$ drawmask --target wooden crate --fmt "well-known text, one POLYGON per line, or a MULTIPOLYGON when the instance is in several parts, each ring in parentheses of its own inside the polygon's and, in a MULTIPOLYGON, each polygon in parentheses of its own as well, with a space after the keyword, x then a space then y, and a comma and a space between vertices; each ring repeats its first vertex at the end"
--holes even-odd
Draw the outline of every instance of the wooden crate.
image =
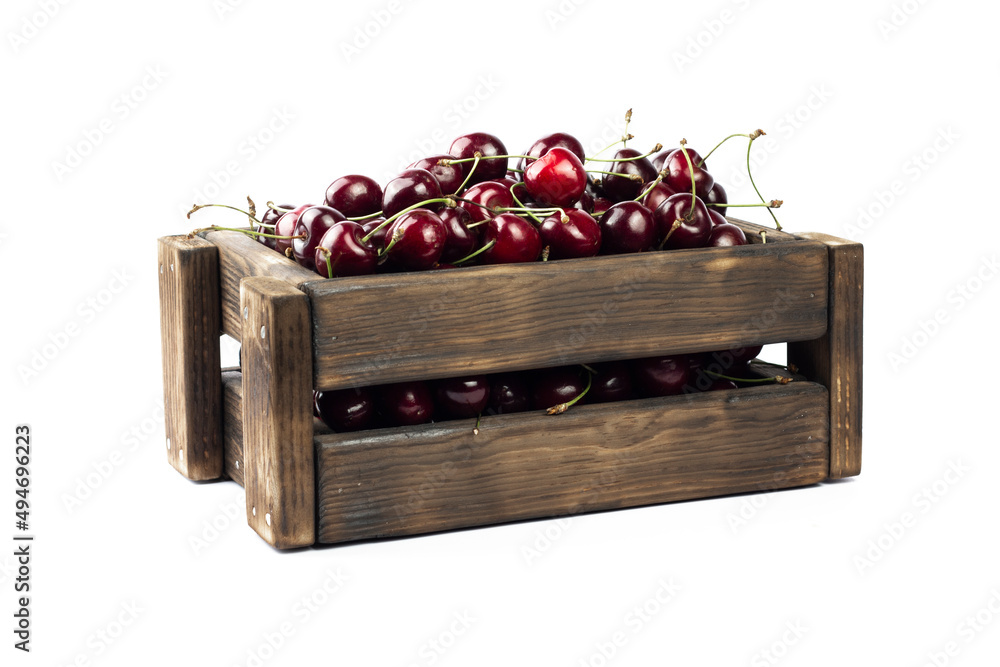
POLYGON ((394 536, 744 492, 799 486, 860 473, 863 246, 821 234, 761 233, 762 227, 735 220, 746 232, 751 245, 326 280, 237 232, 208 232, 199 237, 163 237, 158 242, 168 461, 191 480, 230 478, 245 486, 248 522, 268 543, 281 548, 394 536), (805 378, 786 384, 576 407, 557 417, 536 412, 483 417, 477 436, 471 419, 337 435, 324 428, 311 414, 311 391, 721 349, 788 342, 788 358, 805 378), (220 370, 220 332, 242 342, 242 372, 220 370))

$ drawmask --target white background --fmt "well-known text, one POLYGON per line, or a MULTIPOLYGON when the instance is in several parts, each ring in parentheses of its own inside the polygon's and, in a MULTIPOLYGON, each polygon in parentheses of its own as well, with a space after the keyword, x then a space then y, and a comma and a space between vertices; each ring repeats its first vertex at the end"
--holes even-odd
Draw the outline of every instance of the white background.
MULTIPOLYGON (((615 2, 280 2, 55 2, 8 0, 3 9, 0 257, 5 309, 0 536, 13 534, 13 432, 19 422, 33 426, 33 653, 13 651, 12 547, 0 549, 2 664, 201 665, 306 664, 448 665, 694 665, 995 664, 1000 651, 1000 542, 997 538, 997 231, 991 200, 996 179, 997 4, 979 2, 615 2), (234 483, 192 485, 167 466, 160 415, 161 377, 155 238, 214 223, 243 223, 238 215, 212 210, 189 222, 181 213, 207 191, 215 202, 316 201, 341 173, 368 173, 383 181, 419 153, 443 151, 458 134, 481 130, 497 133, 514 152, 552 130, 575 133, 590 149, 614 139, 630 106, 637 148, 686 138, 701 151, 731 132, 769 131, 755 149, 756 177, 765 195, 786 200, 779 216, 790 231, 821 231, 862 241, 866 249, 864 469, 859 478, 792 491, 716 499, 293 553, 274 552, 245 525, 242 490, 234 483), (306 614, 302 598, 323 601, 306 614)), ((710 165, 735 202, 754 200, 741 175, 742 141, 719 150, 710 165)), ((744 217, 767 223, 759 209, 744 217)))

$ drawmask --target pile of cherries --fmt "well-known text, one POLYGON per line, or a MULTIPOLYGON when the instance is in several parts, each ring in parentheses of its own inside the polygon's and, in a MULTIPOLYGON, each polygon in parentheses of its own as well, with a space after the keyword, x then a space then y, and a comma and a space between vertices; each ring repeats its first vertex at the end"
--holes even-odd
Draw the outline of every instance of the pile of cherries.
POLYGON ((726 389, 762 382, 761 378, 751 371, 749 363, 761 350, 760 345, 711 353, 655 357, 623 361, 427 381, 411 381, 377 386, 314 393, 314 414, 336 433, 394 426, 409 426, 431 422, 537 410, 557 415, 577 403, 600 403, 726 389))
MULTIPOLYGON (((469 264, 502 264, 674 249, 746 244, 744 232, 724 218, 728 202, 724 188, 710 175, 700 154, 684 145, 663 151, 661 144, 647 154, 628 147, 619 148, 612 158, 586 157, 581 142, 567 133, 554 133, 537 140, 522 155, 509 155, 502 141, 492 134, 477 132, 455 138, 446 154, 432 155, 415 162, 383 186, 368 176, 344 175, 329 184, 323 205, 271 205, 251 231, 261 242, 325 277, 357 276, 375 273, 449 268, 469 264), (586 169, 585 163, 605 163, 606 169, 586 169)), ((628 144, 629 134, 616 143, 628 144)))

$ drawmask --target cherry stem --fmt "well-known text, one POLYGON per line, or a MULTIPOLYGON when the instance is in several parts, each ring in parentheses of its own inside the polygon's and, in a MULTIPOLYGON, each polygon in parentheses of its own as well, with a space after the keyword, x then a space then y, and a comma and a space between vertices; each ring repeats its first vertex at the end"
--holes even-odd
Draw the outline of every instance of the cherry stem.
POLYGON ((734 204, 715 202, 706 204, 707 206, 724 207, 757 207, 780 208, 784 201, 775 199, 768 202, 749 204, 734 204))
MULTIPOLYGON (((514 192, 514 190, 518 185, 527 186, 523 181, 516 183, 509 188, 511 195, 518 207, 522 208, 527 210, 522 201, 518 198, 514 192)), ((542 224, 542 220, 536 216, 529 209, 528 214, 537 224, 542 224)))
POLYGON ((480 428, 479 430, 482 414, 481 412, 477 417, 476 423, 473 429, 473 435, 478 435, 480 431, 480 428))
POLYGON ((638 174, 627 174, 616 172, 596 170, 587 170, 587 173, 596 173, 608 175, 621 177, 630 180, 642 183, 642 177, 638 174))
POLYGON ((627 140, 634 138, 633 135, 626 135, 621 137, 612 143, 598 151, 595 155, 595 157, 590 157, 585 158, 584 162, 595 161, 596 156, 599 155, 613 147, 619 143, 627 142, 627 140))
POLYGON ((515 168, 513 167, 508 167, 508 170, 517 173, 524 173, 524 170, 515 168))
MULTIPOLYGON (((753 141, 758 137, 767 134, 762 130, 759 129, 749 135, 749 138, 746 158, 748 177, 754 189, 761 201, 766 203, 755 183, 752 176, 750 162, 751 149, 753 141)), ((773 207, 768 207, 769 212, 776 225, 776 230, 780 231, 782 227, 771 209, 773 207)))
POLYGON ((189 237, 201 231, 232 231, 242 233, 249 236, 288 240, 301 239, 306 238, 305 234, 290 236, 284 236, 265 233, 247 229, 224 227, 213 225, 214 226, 199 229, 189 233, 189 237))
POLYGON ((220 207, 230 209, 246 215, 251 220, 258 225, 262 227, 273 228, 275 225, 267 225, 261 222, 248 212, 233 206, 222 204, 206 204, 202 205, 194 205, 192 209, 187 214, 187 218, 190 219, 191 215, 202 208, 211 207, 220 207))
POLYGON ((395 244, 402 238, 403 234, 398 231, 393 235, 390 241, 382 251, 378 255, 378 259, 381 259, 386 256, 395 244))
POLYGON ((630 107, 625 114, 625 122, 624 133, 626 137, 623 141, 623 148, 627 146, 627 140, 633 136, 628 134, 628 129, 631 119, 632 114, 632 110, 630 107))
POLYGON ((705 373, 711 376, 736 382, 743 383, 766 383, 771 382, 781 384, 787 384, 793 381, 794 378, 778 375, 772 377, 758 378, 741 378, 733 377, 707 370, 705 370, 705 373))
POLYGON ((267 201, 266 206, 270 209, 276 211, 280 213, 284 213, 292 211, 294 209, 289 209, 277 206, 271 201, 267 201))
POLYGON ((615 159, 611 158, 604 159, 598 158, 587 158, 587 161, 602 162, 624 162, 641 160, 650 156, 658 152, 664 147, 659 142, 651 151, 645 154, 633 157, 615 159))
POLYGON ((474 258, 480 254, 488 250, 493 247, 496 243, 496 239, 494 239, 482 247, 476 250, 467 256, 452 263, 454 266, 458 266, 474 258))
POLYGON ((324 253, 326 262, 327 270, 327 278, 332 278, 333 276, 331 258, 331 252, 326 248, 319 245, 317 249, 324 253))
POLYGON ((364 237, 361 242, 366 243, 379 231, 404 214, 416 209, 432 203, 447 203, 451 209, 455 206, 455 197, 450 197, 434 198, 419 202, 404 209, 391 216, 381 223, 364 237))
POLYGON ((482 157, 480 152, 476 151, 474 155, 474 162, 468 174, 460 185, 456 190, 454 194, 462 191, 466 186, 469 181, 475 172, 481 158, 482 157))
POLYGON ((676 230, 678 228, 681 226, 681 221, 679 220, 675 220, 667 234, 661 243, 658 247, 659 250, 663 250, 667 241, 676 230))
POLYGON ((638 202, 642 200, 662 181, 664 177, 661 172, 654 181, 637 197, 633 201, 638 202))
POLYGON ((587 369, 587 384, 581 393, 569 401, 549 408, 545 411, 547 415, 555 415, 564 413, 571 407, 581 400, 589 391, 592 385, 592 375, 589 369, 587 369))
POLYGON ((691 177, 692 187, 691 193, 692 197, 691 209, 685 218, 690 221, 694 214, 697 199, 696 190, 696 185, 694 173, 694 167, 691 159, 686 149, 686 139, 680 139, 680 148, 686 160, 689 167, 689 172, 691 177))
POLYGON ((551 207, 535 209, 529 209, 525 207, 497 207, 497 212, 503 212, 526 213, 536 219, 532 212, 545 213, 547 217, 556 213, 556 212, 560 213, 560 220, 564 223, 570 221, 564 209, 559 207, 551 207))
POLYGON ((347 220, 352 221, 359 221, 366 220, 378 217, 383 214, 381 210, 374 213, 369 214, 361 216, 352 217, 348 217, 347 220))
POLYGON ((751 136, 749 134, 738 133, 727 136, 723 139, 714 147, 699 161, 698 166, 702 168, 709 156, 710 156, 721 146, 727 141, 732 138, 737 137, 745 137, 749 138, 751 136))
POLYGON ((499 159, 518 158, 533 160, 537 159, 536 157, 524 155, 497 155, 489 156, 477 155, 476 157, 456 159, 442 159, 438 161, 438 165, 452 165, 474 161, 478 159, 485 160, 499 159))

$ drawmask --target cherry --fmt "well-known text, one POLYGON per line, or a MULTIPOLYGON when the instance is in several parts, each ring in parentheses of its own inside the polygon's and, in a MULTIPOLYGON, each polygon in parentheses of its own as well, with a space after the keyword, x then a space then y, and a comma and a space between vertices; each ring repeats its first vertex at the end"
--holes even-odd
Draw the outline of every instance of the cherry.
POLYGON ((587 212, 573 208, 565 210, 568 220, 563 222, 561 213, 557 212, 545 218, 539 228, 542 245, 550 247, 548 258, 553 260, 595 256, 601 248, 601 230, 597 222, 587 212))
POLYGON ((338 210, 346 217, 361 217, 376 213, 381 209, 383 194, 381 187, 376 181, 369 177, 361 175, 347 175, 339 178, 332 182, 327 189, 325 199, 326 205, 338 210))
POLYGON ((470 230, 467 226, 472 223, 472 218, 468 211, 459 207, 450 208, 444 207, 437 214, 445 226, 447 238, 439 261, 443 263, 449 263, 465 257, 471 253, 476 246, 478 237, 474 229, 470 230))
POLYGON ((714 228, 715 227, 722 224, 729 224, 725 217, 720 214, 715 210, 711 207, 706 207, 709 212, 710 219, 714 228))
POLYGON ((531 405, 529 376, 525 373, 504 373, 490 376, 490 385, 489 398, 486 411, 491 414, 509 414, 529 410, 531 405))
POLYGON ((692 195, 688 193, 678 193, 663 201, 653 213, 654 220, 657 226, 657 237, 662 247, 670 249, 703 247, 707 242, 712 226, 711 220, 707 208, 701 200, 695 196, 692 210, 692 195))
POLYGON ((459 201, 458 205, 469 213, 473 222, 483 221, 495 216, 498 212, 493 209, 500 207, 513 207, 515 203, 509 188, 505 183, 494 181, 485 181, 469 187, 462 195, 462 199, 467 199, 474 203, 459 201))
MULTIPOLYGON (((709 209, 718 212, 720 215, 725 216, 727 206, 716 206, 711 204, 728 204, 728 199, 725 190, 717 181, 708 193, 705 199, 706 204, 710 204, 709 209)), ((686 190, 690 191, 690 185, 686 190)))
POLYGON ((568 207, 578 200, 585 191, 588 180, 582 161, 570 150, 556 145, 539 158, 529 164, 523 174, 526 189, 533 198, 540 202, 554 206, 568 207))
MULTIPOLYGON (((260 220, 265 225, 275 225, 278 219, 283 215, 285 211, 279 211, 269 207, 260 220)), ((274 250, 277 239, 263 236, 257 236, 256 239, 264 245, 274 250)), ((264 226, 259 227, 255 227, 255 231, 273 235, 275 234, 272 227, 264 226)), ((276 208, 291 210, 297 207, 290 204, 282 204, 276 208)))
POLYGON ((640 395, 651 397, 672 395, 682 393, 691 378, 691 362, 687 356, 664 356, 638 359, 631 362, 632 376, 637 390, 640 395))
POLYGON ((304 211, 312 207, 312 203, 298 207, 281 215, 276 222, 274 232, 276 236, 287 237, 275 239, 275 244, 274 249, 281 254, 286 255, 288 250, 292 247, 292 238, 299 217, 304 211))
POLYGON ((739 365, 743 365, 747 364, 759 355, 764 347, 761 344, 728 349, 726 352, 733 357, 734 364, 739 365))
POLYGON ((614 204, 611 200, 604 197, 596 197, 593 199, 592 210, 593 216, 597 217, 601 215, 609 209, 614 204))
MULTIPOLYGON (((506 147, 496 136, 487 133, 477 132, 460 136, 453 141, 448 152, 457 159, 474 158, 477 151, 483 157, 502 155, 508 155, 506 147)), ((492 159, 480 160, 474 174, 469 180, 469 185, 484 181, 503 178, 508 170, 508 158, 492 159)), ((460 163, 462 170, 463 178, 468 177, 474 163, 474 161, 460 163)))
POLYGON ((375 234, 369 239, 369 243, 378 250, 383 250, 386 245, 386 235, 388 230, 388 226, 381 226, 386 219, 382 217, 377 217, 360 223, 366 234, 375 231, 375 234))
POLYGON ((499 264, 529 262, 537 260, 542 250, 541 238, 537 229, 530 223, 516 215, 509 213, 503 213, 486 222, 482 237, 483 246, 496 242, 480 256, 483 264, 499 264))
POLYGON ((714 378, 706 391, 713 391, 733 389, 737 389, 738 385, 731 380, 723 378, 714 378))
POLYGON ((340 390, 317 392, 315 396, 315 406, 319 416, 326 425, 337 432, 349 432, 369 429, 375 423, 375 408, 374 397, 371 390, 367 388, 352 388, 340 390))
POLYGON ((434 383, 435 413, 450 418, 464 418, 475 417, 482 413, 486 406, 490 395, 490 384, 487 377, 483 375, 460 378, 454 378, 439 380, 434 383))
MULTIPOLYGON (((678 192, 662 181, 653 185, 653 182, 647 183, 643 185, 642 192, 648 191, 642 201, 643 205, 651 211, 655 211, 661 202, 678 192)), ((687 191, 690 192, 690 186, 687 191)))
POLYGON ((292 239, 292 250, 295 260, 301 265, 310 270, 316 269, 314 262, 315 250, 320 240, 329 228, 346 219, 342 212, 329 206, 314 206, 304 211, 299 216, 292 235, 304 237, 292 239))
POLYGON ((674 147, 669 149, 666 149, 658 153, 651 159, 651 163, 657 172, 662 171, 664 162, 668 156, 676 150, 674 147))
POLYGON ((440 185, 432 173, 424 169, 406 169, 386 185, 382 201, 382 212, 388 218, 411 206, 430 199, 440 198, 442 194, 440 185))
POLYGON ((421 169, 429 171, 438 180, 441 191, 445 194, 455 194, 462 183, 464 178, 461 164, 441 164, 441 161, 453 160, 456 156, 445 154, 438 154, 418 160, 410 165, 407 169, 421 169))
MULTIPOLYGON (((607 197, 616 202, 634 199, 642 192, 642 184, 654 180, 657 175, 657 171, 646 157, 635 160, 621 161, 615 161, 610 171, 614 174, 604 174, 602 181, 602 186, 607 197), (638 180, 633 180, 630 176, 638 176, 638 180)), ((618 160, 625 158, 636 158, 644 154, 634 149, 624 148, 617 151, 614 157, 618 160)))
MULTIPOLYGON (((580 198, 573 204, 573 207, 586 212, 591 213, 594 208, 594 198, 588 191, 584 191, 580 198)), ((608 203, 610 207, 610 200, 608 203)))
POLYGON ((601 239, 601 253, 606 255, 639 252, 650 250, 656 241, 657 229, 652 213, 649 209, 635 201, 625 201, 612 205, 600 219, 601 239))
POLYGON ((315 249, 313 260, 317 273, 326 278, 348 276, 367 275, 375 272, 378 260, 378 255, 374 245, 362 241, 367 233, 361 225, 352 221, 346 221, 335 224, 323 235, 315 249))
POLYGON ((722 223, 715 226, 711 230, 707 244, 707 247, 721 247, 747 245, 747 239, 742 229, 735 225, 728 223, 722 223))
POLYGON ((415 270, 424 270, 432 268, 441 258, 447 239, 447 229, 437 213, 424 209, 416 209, 402 215, 390 224, 387 234, 388 244, 385 250, 388 258, 395 264, 404 269, 415 270))
MULTIPOLYGON (((571 135, 565 133, 557 132, 543 137, 534 142, 524 155, 529 156, 536 159, 541 157, 553 148, 560 147, 571 151, 582 163, 586 158, 585 150, 581 142, 571 135)), ((524 169, 525 160, 522 157, 517 164, 518 169, 524 169)))
POLYGON ((695 191, 698 197, 705 200, 714 185, 714 177, 703 167, 697 167, 698 163, 701 159, 697 152, 686 148, 687 158, 682 150, 678 149, 666 158, 663 167, 665 173, 664 182, 677 192, 691 192, 693 175, 695 191), (690 157, 691 165, 687 164, 690 157))
POLYGON ((634 395, 630 368, 628 362, 607 362, 590 365, 596 373, 592 376, 592 386, 583 400, 589 403, 599 403, 612 402, 631 399, 634 395))
POLYGON ((432 420, 434 416, 434 406, 431 392, 426 384, 420 381, 410 381, 380 386, 376 388, 376 404, 379 412, 390 425, 407 426, 426 423, 432 420))
POLYGON ((538 410, 544 410, 567 402, 577 397, 585 389, 587 382, 583 369, 578 366, 566 366, 535 371, 532 383, 532 408, 538 410))

